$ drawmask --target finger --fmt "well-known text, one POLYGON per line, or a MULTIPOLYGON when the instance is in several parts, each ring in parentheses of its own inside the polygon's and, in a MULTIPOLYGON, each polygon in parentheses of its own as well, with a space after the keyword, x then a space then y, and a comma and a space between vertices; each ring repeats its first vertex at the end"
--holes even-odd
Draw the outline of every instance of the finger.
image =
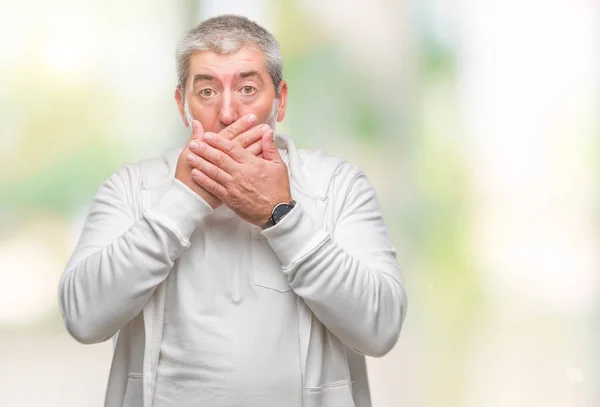
MULTIPOLYGON (((205 142, 215 149, 226 154, 230 158, 234 160, 239 163, 244 161, 250 154, 237 143, 235 141, 229 140, 217 134, 205 133, 203 138, 205 142)), ((264 135, 261 137, 264 138, 264 135)))
POLYGON ((245 132, 237 136, 234 140, 235 141, 244 148, 245 148, 257 141, 261 139, 264 133, 270 129, 270 126, 266 124, 261 124, 263 125, 256 126, 245 132))
POLYGON ((187 158, 188 161, 191 166, 199 170, 213 180, 222 185, 225 185, 232 180, 231 175, 227 173, 218 167, 206 160, 192 153, 188 153, 187 158))
POLYGON ((205 132, 203 127, 199 120, 192 120, 191 127, 192 125, 192 134, 191 139, 194 140, 201 140, 204 133, 205 132))
POLYGON ((205 132, 198 137, 192 136, 187 146, 187 153, 191 152, 197 155, 198 155, 198 151, 200 143, 202 142, 203 138, 205 132))
MULTIPOLYGON (((188 146, 189 150, 198 156, 210 162, 230 174, 233 172, 238 164, 234 159, 224 152, 216 148, 215 148, 203 141, 192 141, 188 146)), ((213 137, 218 137, 218 135, 212 133, 213 137)), ((230 144, 236 144, 228 140, 227 140, 230 144)), ((205 136, 212 134, 210 133, 205 133, 205 136)), ((238 149, 242 147, 236 145, 238 149)))
POLYGON ((191 173, 193 180, 200 186, 223 202, 227 195, 227 191, 224 186, 221 185, 196 168, 194 168, 191 173))
POLYGON ((260 154, 262 154, 262 138, 258 140, 251 145, 247 147, 246 146, 246 151, 247 151, 252 154, 252 155, 257 156, 260 154))
POLYGON ((273 139, 273 132, 272 130, 265 133, 262 138, 262 146, 264 158, 269 161, 278 162, 282 161, 281 157, 273 139))
POLYGON ((254 114, 250 114, 239 119, 218 133, 223 137, 229 140, 233 140, 237 136, 253 126, 256 122, 256 117, 254 114))

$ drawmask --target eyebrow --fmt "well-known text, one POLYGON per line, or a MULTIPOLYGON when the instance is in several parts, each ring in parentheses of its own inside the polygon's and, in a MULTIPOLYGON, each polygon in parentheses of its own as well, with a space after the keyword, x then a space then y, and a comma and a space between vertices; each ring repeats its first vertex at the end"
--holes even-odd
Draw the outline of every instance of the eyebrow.
POLYGON ((254 77, 260 81, 262 84, 263 80, 262 76, 258 71, 254 70, 252 70, 248 71, 241 72, 237 75, 242 79, 245 79, 249 77, 254 77))
POLYGON ((207 74, 196 74, 194 77, 193 82, 194 84, 199 81, 215 81, 215 77, 211 75, 207 74))
MULTIPOLYGON (((238 78, 245 79, 250 77, 254 77, 262 83, 264 82, 261 74, 256 70, 251 70, 245 71, 238 73, 238 78)), ((208 74, 195 74, 193 81, 194 84, 200 81, 204 81, 215 82, 216 78, 212 75, 208 74)))

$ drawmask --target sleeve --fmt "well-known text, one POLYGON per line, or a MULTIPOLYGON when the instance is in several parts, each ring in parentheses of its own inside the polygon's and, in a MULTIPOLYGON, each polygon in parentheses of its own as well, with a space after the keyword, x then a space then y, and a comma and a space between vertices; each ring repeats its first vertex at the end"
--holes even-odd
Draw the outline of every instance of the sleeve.
POLYGON ((190 236, 212 209, 206 202, 178 180, 174 180, 160 199, 137 220, 134 209, 139 201, 141 177, 139 166, 130 166, 118 170, 101 186, 93 200, 77 245, 61 277, 59 284, 59 304, 67 330, 77 340, 85 344, 105 341, 141 312, 157 285, 166 279, 175 261, 190 244, 190 236))
POLYGON ((348 347, 359 353, 371 356, 382 356, 391 350, 397 341, 405 317, 407 302, 396 258, 396 252, 391 243, 388 232, 374 189, 363 172, 346 163, 336 174, 330 189, 334 191, 330 199, 337 217, 333 234, 328 234, 298 205, 279 223, 263 232, 283 264, 283 272, 287 274, 291 286, 297 295, 301 296, 318 319, 348 347))

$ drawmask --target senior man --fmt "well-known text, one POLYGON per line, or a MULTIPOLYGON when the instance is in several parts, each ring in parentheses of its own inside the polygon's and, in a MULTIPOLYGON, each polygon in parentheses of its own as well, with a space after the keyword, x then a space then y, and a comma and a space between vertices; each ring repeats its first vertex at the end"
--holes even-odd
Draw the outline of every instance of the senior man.
POLYGON ((282 76, 282 56, 276 40, 265 29, 243 17, 227 15, 208 19, 184 35, 177 49, 178 85, 174 94, 184 125, 193 127, 191 140, 184 148, 119 169, 101 186, 93 201, 80 238, 60 281, 59 300, 66 327, 74 339, 87 344, 116 339, 105 403, 108 407, 134 406, 363 407, 371 405, 364 356, 384 356, 396 344, 406 311, 406 300, 393 247, 373 188, 359 167, 322 153, 296 149, 291 139, 274 134, 275 124, 285 117, 288 87, 282 76))

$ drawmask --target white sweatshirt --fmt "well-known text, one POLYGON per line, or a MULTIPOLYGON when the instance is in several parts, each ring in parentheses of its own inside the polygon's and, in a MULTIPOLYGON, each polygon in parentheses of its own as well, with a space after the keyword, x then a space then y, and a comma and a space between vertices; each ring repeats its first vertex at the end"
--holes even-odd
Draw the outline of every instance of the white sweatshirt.
MULTIPOLYGON (((281 273, 270 272, 254 276, 260 283, 281 285, 284 279, 297 296, 299 352, 304 393, 303 404, 307 407, 368 407, 370 402, 364 355, 381 356, 387 353, 397 341, 406 311, 406 299, 395 255, 374 191, 363 172, 353 165, 322 153, 296 149, 292 140, 277 135, 276 142, 289 167, 292 195, 299 205, 281 224, 261 232, 280 264, 281 273)), ((178 258, 190 247, 190 238, 207 214, 200 202, 188 199, 193 192, 179 187, 173 179, 179 150, 170 152, 161 157, 121 168, 104 183, 94 199, 80 239, 60 281, 59 300, 67 330, 82 343, 102 342, 118 334, 105 405, 151 407, 155 390, 158 362, 162 340, 165 306, 166 280, 178 258)), ((257 262, 274 261, 268 252, 255 251, 257 262)))
MULTIPOLYGON (((257 226, 251 225, 223 204, 206 216, 190 238, 190 247, 177 260, 166 281, 165 310, 162 339, 153 407, 193 407, 200 406, 223 407, 301 407, 303 390, 298 337, 298 322, 297 297, 281 270, 281 264, 257 226), (253 276, 262 274, 282 276, 279 285, 267 287, 253 276), (263 261, 270 254, 270 261, 263 261)), ((201 200, 200 196, 190 194, 191 200, 201 200)), ((181 188, 188 188, 176 180, 174 184, 181 188)), ((278 226, 291 219, 284 218, 278 226)))

